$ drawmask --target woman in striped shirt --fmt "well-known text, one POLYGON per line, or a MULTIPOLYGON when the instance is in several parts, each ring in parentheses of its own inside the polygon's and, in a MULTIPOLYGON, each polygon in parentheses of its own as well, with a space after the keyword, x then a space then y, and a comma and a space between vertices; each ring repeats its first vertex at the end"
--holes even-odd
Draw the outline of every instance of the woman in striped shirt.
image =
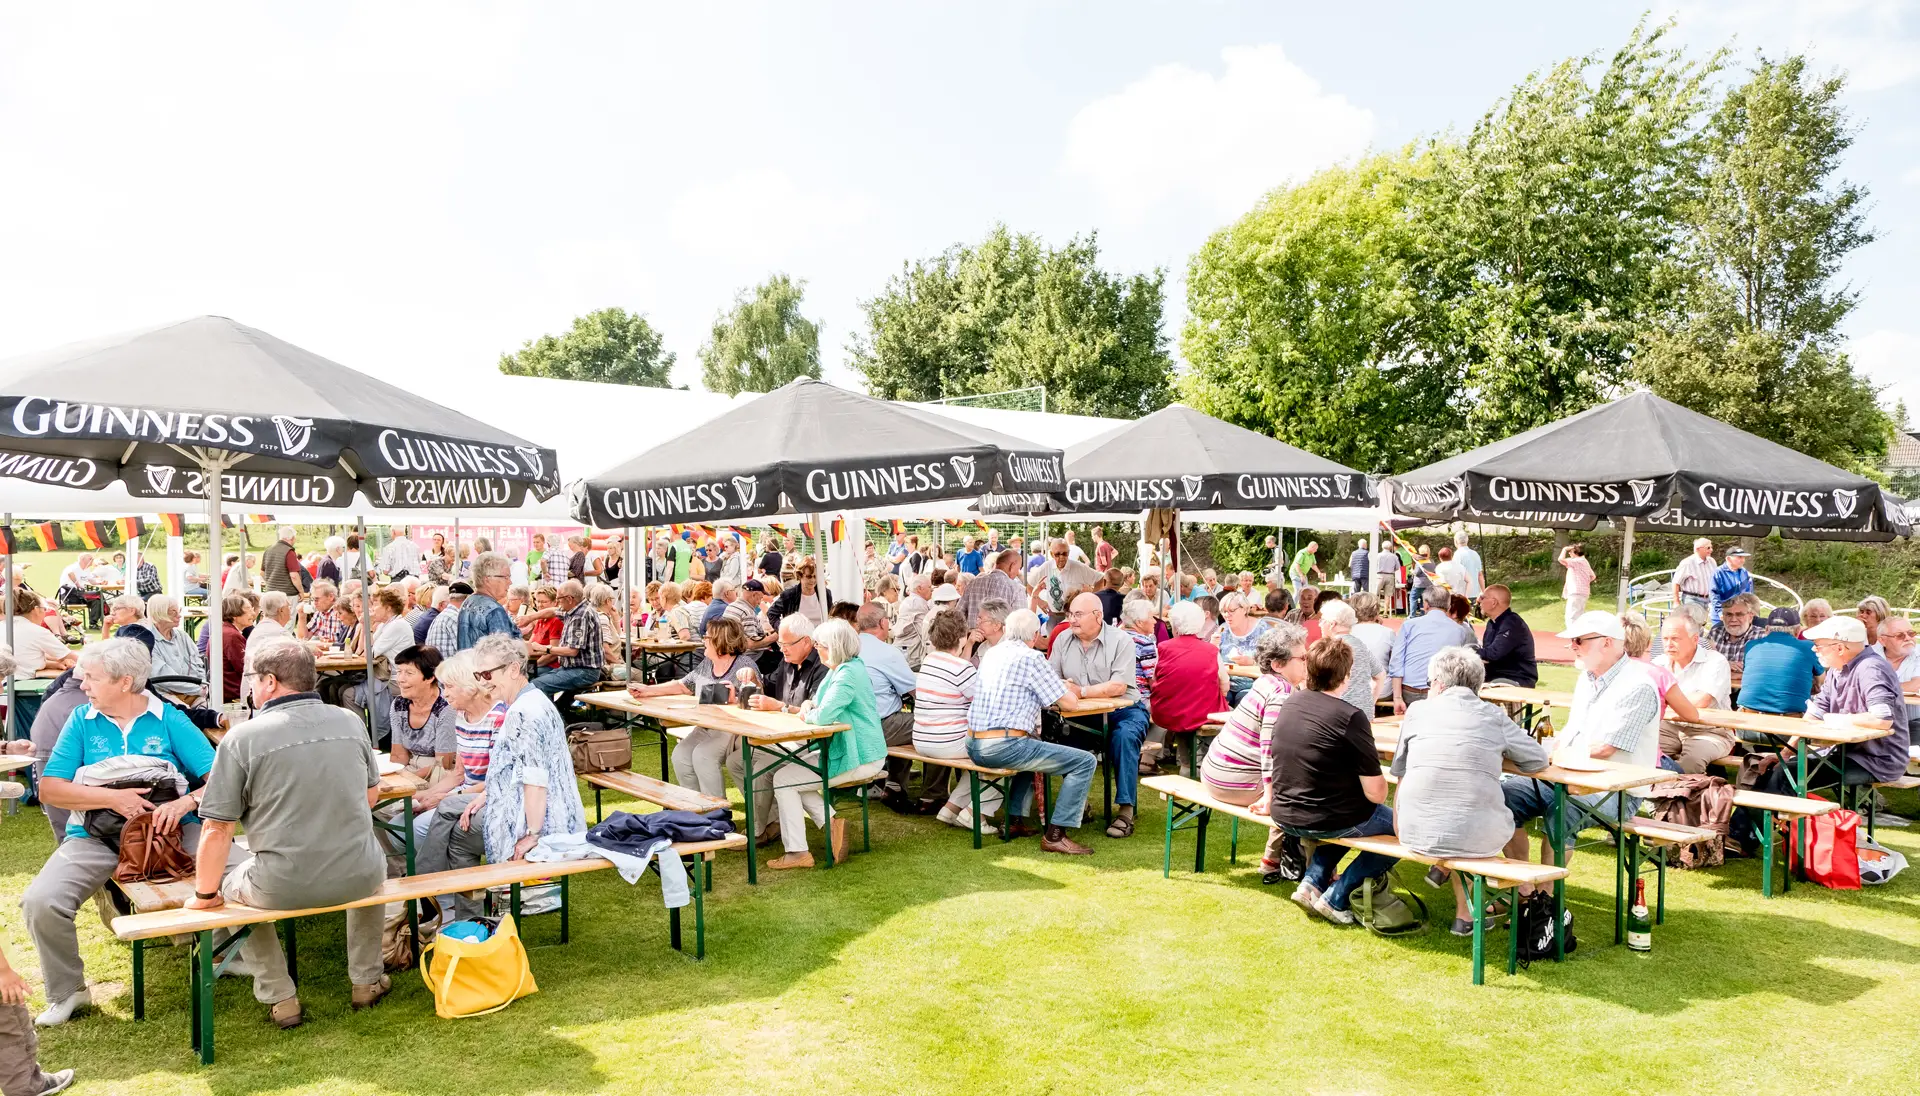
MULTIPOLYGON (((913 748, 924 756, 967 760, 968 712, 975 693, 977 670, 960 652, 968 631, 964 618, 958 612, 942 611, 929 614, 926 627, 929 649, 919 669, 914 694, 913 748)), ((970 831, 973 826, 970 781, 955 779, 952 793, 936 815, 939 821, 970 831)), ((983 819, 998 808, 1002 795, 990 787, 982 792, 981 805, 983 819)))
MULTIPOLYGON (((1272 732, 1286 697, 1304 684, 1306 677, 1306 632, 1299 624, 1275 622, 1262 634, 1256 648, 1256 661, 1265 670, 1233 711, 1203 759, 1200 776, 1208 792, 1225 803, 1251 806, 1264 814, 1271 790, 1272 759, 1270 749, 1272 732)), ((1278 871, 1283 832, 1273 827, 1262 862, 1262 873, 1278 871)))

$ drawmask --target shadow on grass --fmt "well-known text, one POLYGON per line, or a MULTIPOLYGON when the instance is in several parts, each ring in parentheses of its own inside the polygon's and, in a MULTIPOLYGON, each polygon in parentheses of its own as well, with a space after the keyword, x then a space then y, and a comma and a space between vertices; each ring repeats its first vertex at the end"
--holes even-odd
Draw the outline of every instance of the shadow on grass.
MULTIPOLYGON (((43 1035, 41 1060, 80 1067, 89 1086, 159 1074, 205 1082, 213 1092, 239 1096, 267 1089, 312 1086, 325 1079, 401 1092, 498 1096, 527 1091, 598 1092, 610 1084, 593 1051, 574 1042, 566 1028, 624 1022, 643 1032, 653 1016, 778 996, 797 982, 833 966, 844 948, 906 909, 971 893, 1058 890, 1058 884, 997 860, 995 843, 976 854, 958 833, 932 856, 883 856, 886 838, 915 823, 874 817, 874 853, 861 855, 857 813, 852 862, 826 871, 762 872, 760 886, 747 887, 742 855, 722 855, 716 862, 714 891, 707 895, 707 958, 695 963, 693 908, 682 910, 684 954, 670 950, 668 922, 653 875, 630 888, 612 871, 573 877, 572 943, 558 947, 558 916, 527 917, 519 925, 541 991, 495 1015, 450 1022, 435 1017, 432 998, 415 969, 395 973, 393 994, 371 1011, 349 1010, 343 915, 301 921, 299 969, 307 1023, 290 1032, 276 1030, 251 995, 251 978, 221 978, 215 989, 217 1063, 201 1069, 189 1046, 186 948, 155 947, 147 952, 147 1020, 132 1022, 128 952, 110 943, 111 966, 95 962, 87 973, 109 1014, 94 1014, 43 1035)), ((1030 840, 1009 851, 1034 852, 1030 840)))

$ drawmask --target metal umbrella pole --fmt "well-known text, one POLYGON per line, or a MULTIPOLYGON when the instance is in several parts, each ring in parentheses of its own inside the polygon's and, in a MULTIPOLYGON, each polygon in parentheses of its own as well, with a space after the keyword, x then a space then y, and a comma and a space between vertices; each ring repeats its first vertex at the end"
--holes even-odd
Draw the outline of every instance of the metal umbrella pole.
POLYGON ((366 565, 367 553, 367 534, 364 515, 356 515, 356 529, 360 539, 359 564, 361 587, 361 606, 359 620, 360 637, 363 647, 365 674, 363 692, 366 699, 366 717, 369 730, 376 742, 378 738, 377 719, 374 710, 375 695, 373 669, 374 656, 370 633, 371 571, 366 565))
MULTIPOLYGON (((9 547, 4 561, 5 581, 4 612, 4 624, 5 638, 9 651, 13 650, 14 638, 14 618, 13 607, 16 591, 14 576, 14 549, 9 547)), ((13 736, 11 729, 17 722, 16 714, 16 691, 14 675, 8 673, 5 685, 6 716, 7 728, 4 734, 0 734, 0 739, 11 740, 13 736)), ((7 512, 4 516, 7 533, 11 533, 12 512, 7 512)))
POLYGON ((206 456, 207 451, 201 450, 200 460, 206 484, 209 531, 209 593, 205 626, 209 629, 208 648, 209 694, 210 704, 214 711, 220 711, 223 703, 224 665, 222 660, 224 623, 223 618, 224 584, 219 569, 223 556, 221 517, 222 495, 222 478, 227 466, 223 458, 206 456))
POLYGON ((629 679, 631 680, 633 661, 632 638, 632 573, 634 564, 633 555, 633 526, 623 527, 622 535, 626 538, 621 569, 621 632, 623 657, 629 679))
POLYGON ((1616 612, 1624 614, 1627 608, 1630 592, 1632 558, 1635 534, 1635 518, 1629 516, 1624 519, 1623 528, 1623 546, 1620 564, 1616 612))

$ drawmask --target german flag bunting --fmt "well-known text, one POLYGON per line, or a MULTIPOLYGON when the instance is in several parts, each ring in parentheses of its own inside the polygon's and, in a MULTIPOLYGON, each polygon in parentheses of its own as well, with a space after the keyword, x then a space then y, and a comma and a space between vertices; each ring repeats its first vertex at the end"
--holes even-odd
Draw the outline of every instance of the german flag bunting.
POLYGON ((679 539, 688 527, 686 525, 677 523, 670 525, 671 534, 674 539, 679 539))
POLYGON ((114 523, 124 543, 137 540, 147 532, 147 526, 145 520, 139 516, 119 518, 114 523))
POLYGON ((977 520, 973 523, 981 532, 990 532, 991 528, 987 522, 983 520, 977 520))
POLYGON ((957 529, 961 527, 962 523, 959 519, 944 519, 944 523, 948 528, 957 529))
POLYGON ((865 520, 867 525, 874 530, 885 531, 888 526, 879 519, 869 518, 865 520))
POLYGON ((15 537, 10 525, 0 525, 0 555, 13 555, 15 550, 15 537))
POLYGON ((272 524, 275 520, 273 515, 267 514, 250 514, 246 516, 246 520, 255 524, 272 524))
POLYGON ((784 524, 770 523, 767 527, 778 535, 784 537, 788 535, 788 529, 784 524))
POLYGON ((97 550, 105 547, 106 537, 98 521, 87 520, 75 523, 77 533, 83 545, 88 549, 97 550))
POLYGON ((160 515, 161 524, 166 530, 168 536, 176 537, 184 536, 185 526, 185 515, 180 513, 164 513, 160 515))
POLYGON ((58 522, 43 522, 33 526, 31 530, 32 535, 40 551, 57 551, 61 546, 61 541, 58 522))
POLYGON ((816 525, 811 521, 806 521, 802 523, 801 527, 804 538, 811 540, 816 537, 816 525))
POLYGON ((832 542, 839 543, 845 541, 846 525, 844 519, 836 518, 832 520, 830 529, 832 542))
POLYGON ((220 519, 222 529, 232 529, 237 527, 241 524, 238 518, 223 513, 220 519))

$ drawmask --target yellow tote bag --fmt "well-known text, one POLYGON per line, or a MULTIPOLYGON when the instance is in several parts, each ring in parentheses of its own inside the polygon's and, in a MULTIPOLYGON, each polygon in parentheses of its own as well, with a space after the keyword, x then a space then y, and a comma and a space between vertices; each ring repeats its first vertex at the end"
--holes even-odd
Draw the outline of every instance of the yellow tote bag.
POLYGON ((538 992, 525 949, 511 916, 503 916, 498 927, 486 941, 476 942, 452 939, 440 934, 425 947, 420 967, 423 978, 436 1001, 436 1013, 443 1018, 460 1018, 483 1015, 503 1009, 514 1000, 538 992))

